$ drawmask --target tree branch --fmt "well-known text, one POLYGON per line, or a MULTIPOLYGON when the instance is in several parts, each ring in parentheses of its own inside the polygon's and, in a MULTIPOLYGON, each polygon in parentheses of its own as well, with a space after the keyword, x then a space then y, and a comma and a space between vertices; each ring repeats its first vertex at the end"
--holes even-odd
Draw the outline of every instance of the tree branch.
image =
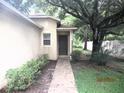
POLYGON ((108 17, 107 17, 97 25, 97 27, 102 28, 109 28, 109 25, 111 27, 112 26, 116 26, 122 24, 124 22, 123 18, 124 20, 124 9, 121 10, 121 11, 115 14, 108 17), (122 20, 120 22, 117 20, 122 20))
POLYGON ((114 35, 123 36, 122 34, 114 32, 107 32, 105 33, 106 35, 110 34, 114 35))
POLYGON ((90 15, 88 10, 87 9, 84 5, 82 1, 80 0, 74 0, 79 6, 81 10, 81 11, 85 17, 89 17, 90 15))
POLYGON ((115 22, 109 25, 103 27, 100 29, 109 29, 119 25, 124 24, 124 20, 121 21, 123 22, 119 22, 117 19, 117 22, 115 22))
POLYGON ((47 2, 54 6, 60 7, 61 8, 65 10, 66 13, 67 11, 67 13, 72 15, 73 16, 82 20, 87 24, 89 24, 89 20, 88 22, 87 18, 83 17, 85 16, 80 15, 80 14, 77 9, 76 7, 71 7, 66 4, 67 3, 62 0, 58 0, 60 1, 58 2, 57 3, 50 0, 47 0, 47 2), (57 4, 58 3, 60 4, 57 4))

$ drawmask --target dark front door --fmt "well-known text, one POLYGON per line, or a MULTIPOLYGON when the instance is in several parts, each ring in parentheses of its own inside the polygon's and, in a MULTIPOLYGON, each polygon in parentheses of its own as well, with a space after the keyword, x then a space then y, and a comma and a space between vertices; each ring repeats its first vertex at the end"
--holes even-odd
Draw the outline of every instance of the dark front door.
POLYGON ((59 38, 58 44, 59 42, 59 55, 67 55, 68 53, 68 36, 66 35, 59 35, 58 40, 59 38))

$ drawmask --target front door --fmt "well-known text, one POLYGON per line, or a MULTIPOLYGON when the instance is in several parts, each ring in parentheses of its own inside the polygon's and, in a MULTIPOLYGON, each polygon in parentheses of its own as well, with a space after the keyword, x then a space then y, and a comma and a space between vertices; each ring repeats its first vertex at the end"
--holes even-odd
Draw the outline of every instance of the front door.
POLYGON ((58 40, 59 46, 59 55, 68 55, 68 35, 59 35, 58 39, 60 40, 58 40))

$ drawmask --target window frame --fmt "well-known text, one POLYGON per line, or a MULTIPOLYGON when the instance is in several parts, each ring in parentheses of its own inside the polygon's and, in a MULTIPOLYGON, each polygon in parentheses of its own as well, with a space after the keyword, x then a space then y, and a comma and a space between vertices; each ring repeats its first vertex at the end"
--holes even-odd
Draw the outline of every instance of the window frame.
POLYGON ((43 46, 51 46, 51 33, 43 33, 43 46), (44 43, 46 39, 47 41, 48 39, 49 43, 50 44, 46 44, 44 43), (47 40, 44 35, 49 35, 49 40, 48 38, 47 40))

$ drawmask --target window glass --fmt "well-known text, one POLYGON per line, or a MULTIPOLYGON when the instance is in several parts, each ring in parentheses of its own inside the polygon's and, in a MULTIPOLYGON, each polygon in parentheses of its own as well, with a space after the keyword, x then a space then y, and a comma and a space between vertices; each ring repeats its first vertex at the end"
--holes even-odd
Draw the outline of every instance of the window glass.
POLYGON ((46 45, 50 45, 50 41, 51 35, 48 33, 44 33, 43 36, 43 44, 46 45))

